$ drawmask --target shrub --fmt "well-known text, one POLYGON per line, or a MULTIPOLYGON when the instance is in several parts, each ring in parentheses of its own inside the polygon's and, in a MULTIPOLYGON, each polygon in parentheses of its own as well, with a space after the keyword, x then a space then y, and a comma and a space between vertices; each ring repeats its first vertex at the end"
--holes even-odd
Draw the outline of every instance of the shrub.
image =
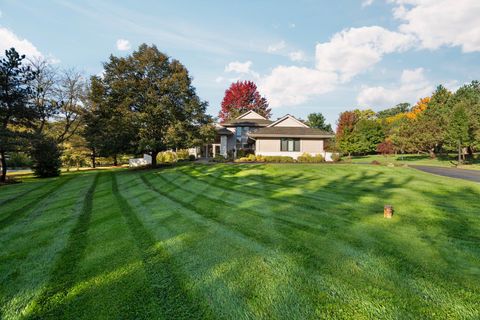
POLYGON ((189 151, 186 149, 179 149, 181 150, 177 150, 176 155, 177 155, 177 159, 182 160, 189 159, 189 151))
POLYGON ((34 163, 32 168, 35 175, 42 178, 60 176, 61 158, 61 152, 57 144, 52 138, 43 137, 33 142, 31 154, 34 163))
POLYGON ((157 155, 157 162, 160 163, 172 163, 177 162, 177 156, 175 152, 169 151, 164 151, 166 152, 162 152, 157 155))
POLYGON ((377 152, 385 156, 389 155, 394 153, 394 147, 393 143, 389 140, 386 140, 377 145, 377 152))
POLYGON ((298 162, 307 163, 319 163, 324 161, 324 159, 322 155, 318 154, 314 156, 308 153, 304 153, 296 159, 298 162))
POLYGON ((257 155, 256 158, 256 162, 264 162, 266 161, 264 156, 260 155, 257 155))
POLYGON ((331 157, 331 158, 333 162, 337 162, 341 161, 341 155, 338 153, 333 153, 331 157))
POLYGON ((247 157, 248 161, 251 162, 255 162, 256 160, 256 156, 253 154, 249 154, 247 157))
POLYGON ((226 160, 225 157, 219 154, 216 154, 215 157, 213 157, 212 161, 214 162, 218 162, 222 163, 227 161, 226 160))
POLYGON ((13 153, 9 153, 9 158, 8 165, 13 168, 25 167, 29 167, 32 166, 32 161, 30 157, 26 154, 22 152, 11 152, 13 153))
POLYGON ((195 155, 189 155, 188 158, 189 161, 195 161, 196 159, 195 155))
POLYGON ((236 159, 235 162, 250 162, 248 158, 246 157, 243 157, 236 159))
POLYGON ((293 163, 294 161, 294 159, 292 157, 288 156, 264 156, 265 162, 283 163, 293 163))

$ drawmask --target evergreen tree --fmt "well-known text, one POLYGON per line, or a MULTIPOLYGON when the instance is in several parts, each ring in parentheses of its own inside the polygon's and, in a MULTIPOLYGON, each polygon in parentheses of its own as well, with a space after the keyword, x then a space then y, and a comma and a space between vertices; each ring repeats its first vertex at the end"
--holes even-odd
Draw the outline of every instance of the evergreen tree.
POLYGON ((2 170, 0 177, 0 183, 6 180, 7 165, 6 156, 7 152, 16 151, 20 146, 28 144, 29 131, 33 126, 34 121, 39 118, 37 111, 30 102, 31 94, 31 82, 35 76, 30 67, 23 65, 24 55, 20 55, 14 48, 5 51, 5 56, 0 61, 0 156, 2 170))
POLYGON ((317 128, 328 132, 332 132, 333 131, 331 125, 326 123, 326 120, 322 113, 312 113, 307 116, 307 125, 308 125, 313 128, 317 128))

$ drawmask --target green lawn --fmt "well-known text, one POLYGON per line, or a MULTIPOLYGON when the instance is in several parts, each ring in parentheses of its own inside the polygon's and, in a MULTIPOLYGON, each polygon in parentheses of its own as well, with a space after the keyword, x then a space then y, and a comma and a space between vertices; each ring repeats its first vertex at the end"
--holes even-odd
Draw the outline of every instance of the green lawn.
POLYGON ((99 318, 122 319, 191 319, 210 318, 241 319, 263 318, 302 319, 334 318, 353 319, 480 319, 480 184, 426 174, 409 168, 348 165, 189 165, 159 170, 106 170, 71 173, 55 179, 41 180, 32 179, 20 184, 0 187, 0 319, 88 319, 99 318), (395 209, 394 219, 383 219, 383 204, 392 204, 395 209))
MULTIPOLYGON (((373 161, 377 161, 383 164, 387 164, 392 163, 396 165, 423 165, 447 167, 456 167, 458 158, 456 154, 440 155, 433 159, 428 156, 430 155, 407 154, 405 155, 394 155, 386 156, 380 155, 352 156, 350 160, 348 157, 344 157, 343 161, 347 163, 370 163, 373 161)), ((480 170, 480 155, 476 154, 472 163, 460 165, 458 168, 467 169, 480 170)))

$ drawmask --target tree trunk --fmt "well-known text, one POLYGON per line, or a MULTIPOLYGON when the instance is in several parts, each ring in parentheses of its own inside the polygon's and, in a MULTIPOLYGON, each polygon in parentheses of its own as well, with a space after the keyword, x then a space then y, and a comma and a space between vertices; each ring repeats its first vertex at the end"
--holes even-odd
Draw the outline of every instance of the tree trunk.
POLYGON ((151 163, 152 167, 156 167, 157 165, 157 159, 158 151, 152 151, 151 153, 152 161, 151 163))
POLYGON ((431 159, 435 159, 436 157, 434 148, 433 148, 429 150, 429 155, 431 159))
POLYGON ((117 154, 115 154, 113 158, 114 160, 114 164, 113 162, 114 166, 118 166, 117 154))
POLYGON ((473 159, 473 154, 474 156, 473 150, 471 146, 468 146, 467 148, 467 152, 470 159, 473 159))
POLYGON ((92 163, 92 168, 96 168, 96 152, 94 147, 92 150, 92 157, 91 155, 92 163))
POLYGON ((6 180, 7 167, 5 155, 5 151, 1 150, 3 151, 0 151, 1 161, 1 166, 2 170, 0 178, 0 182, 5 182, 6 180))
POLYGON ((461 155, 462 152, 461 147, 460 141, 458 141, 458 163, 460 164, 462 162, 461 155))

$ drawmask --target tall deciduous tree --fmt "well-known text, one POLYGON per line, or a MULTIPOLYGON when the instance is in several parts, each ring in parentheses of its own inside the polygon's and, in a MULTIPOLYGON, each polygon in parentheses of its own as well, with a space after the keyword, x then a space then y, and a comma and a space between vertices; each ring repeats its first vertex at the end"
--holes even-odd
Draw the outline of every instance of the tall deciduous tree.
POLYGON ((359 120, 359 115, 354 111, 345 111, 340 114, 339 119, 337 123, 336 138, 336 142, 338 147, 341 151, 345 152, 350 156, 356 149, 358 142, 358 136, 356 136, 354 132, 355 126, 359 120))
POLYGON ((307 116, 307 123, 310 127, 315 128, 317 128, 328 132, 332 132, 333 131, 331 125, 326 123, 326 120, 322 113, 312 113, 307 116))
POLYGON ((0 182, 4 182, 6 178, 7 167, 6 154, 9 151, 14 151, 24 140, 26 133, 25 129, 31 128, 34 122, 38 117, 37 111, 30 102, 32 90, 30 85, 34 77, 34 73, 29 66, 25 66, 23 63, 25 56, 20 54, 13 48, 5 51, 5 57, 0 60, 0 156, 2 171, 0 177, 0 182))
POLYGON ((196 93, 187 70, 179 61, 170 58, 161 52, 154 46, 143 44, 132 55, 122 58, 111 56, 109 61, 104 64, 104 74, 103 79, 93 79, 90 91, 90 103, 92 103, 92 115, 87 117, 87 138, 89 143, 107 152, 112 153, 129 150, 134 146, 136 150, 148 153, 152 156, 152 165, 156 166, 156 157, 159 152, 172 148, 191 146, 193 138, 197 136, 201 126, 211 122, 211 118, 205 114, 207 103, 200 100, 196 93), (102 124, 102 135, 108 142, 108 146, 92 136, 95 134, 93 127, 97 122, 102 124))
POLYGON ((462 151, 463 147, 467 147, 469 144, 469 122, 468 116, 466 112, 466 104, 463 100, 455 105, 451 113, 447 130, 445 134, 446 138, 446 142, 452 146, 456 146, 458 151, 458 161, 459 163, 463 161, 462 157, 463 153, 462 151))
POLYGON ((225 92, 225 95, 222 101, 221 108, 219 115, 220 120, 224 122, 234 118, 250 110, 252 110, 269 119, 271 115, 271 110, 268 106, 266 98, 262 97, 258 91, 255 83, 251 81, 238 81, 232 84, 225 92))

